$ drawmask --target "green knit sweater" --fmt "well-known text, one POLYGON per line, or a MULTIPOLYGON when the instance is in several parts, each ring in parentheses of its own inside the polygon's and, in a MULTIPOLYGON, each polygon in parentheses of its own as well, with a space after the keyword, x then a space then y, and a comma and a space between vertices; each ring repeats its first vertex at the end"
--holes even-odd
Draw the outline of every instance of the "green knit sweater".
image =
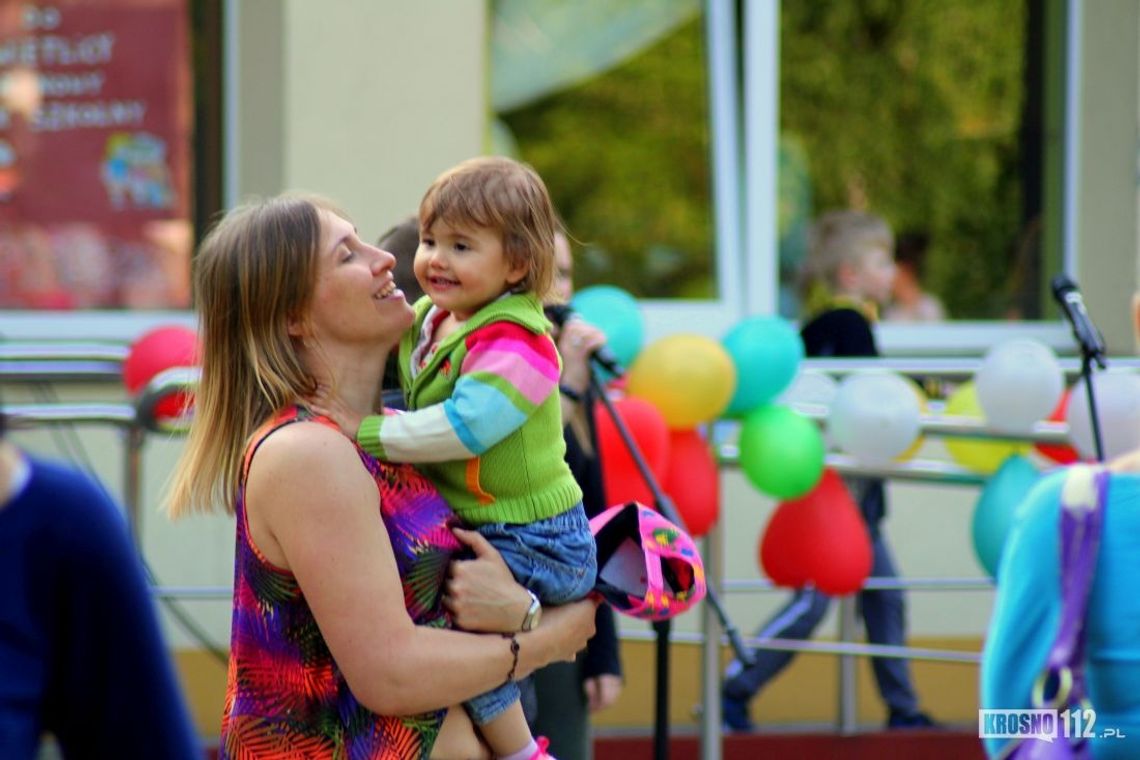
POLYGON ((488 304, 442 341, 418 373, 412 373, 413 351, 420 341, 432 305, 426 297, 417 302, 415 323, 400 345, 400 371, 409 413, 368 417, 361 426, 357 437, 362 447, 383 460, 414 462, 430 478, 461 518, 472 525, 500 522, 522 524, 555 516, 575 506, 583 496, 566 463, 558 385, 561 364, 539 301, 530 294, 511 294, 488 304))

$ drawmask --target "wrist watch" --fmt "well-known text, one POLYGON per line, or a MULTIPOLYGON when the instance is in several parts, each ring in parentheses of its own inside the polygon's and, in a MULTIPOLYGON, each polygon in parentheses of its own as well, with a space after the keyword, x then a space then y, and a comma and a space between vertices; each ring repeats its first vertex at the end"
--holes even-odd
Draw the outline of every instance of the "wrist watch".
POLYGON ((528 589, 527 592, 531 599, 530 605, 523 619, 521 627, 522 632, 530 631, 537 627, 541 618, 542 608, 541 604, 537 596, 528 589))

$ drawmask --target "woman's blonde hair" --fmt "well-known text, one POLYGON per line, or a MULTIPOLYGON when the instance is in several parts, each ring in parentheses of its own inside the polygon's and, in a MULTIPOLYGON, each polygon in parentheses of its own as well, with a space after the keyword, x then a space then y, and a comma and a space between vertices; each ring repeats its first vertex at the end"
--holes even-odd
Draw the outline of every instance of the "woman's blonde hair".
POLYGON ((294 338, 289 333, 290 323, 307 319, 314 290, 321 234, 321 210, 336 211, 332 205, 316 197, 282 196, 233 209, 202 240, 194 265, 196 307, 199 315, 202 366, 188 441, 176 470, 166 509, 175 518, 190 512, 211 512, 221 503, 228 513, 233 513, 245 447, 253 432, 276 411, 315 389, 315 380, 302 361, 294 338))
POLYGON ((440 175, 427 190, 420 204, 419 219, 421 235, 438 220, 455 227, 475 227, 497 231, 501 237, 504 255, 511 266, 527 264, 527 273, 514 289, 520 292, 530 292, 544 301, 552 289, 554 280, 554 232, 559 226, 546 185, 531 166, 503 157, 479 157, 462 162, 440 175))

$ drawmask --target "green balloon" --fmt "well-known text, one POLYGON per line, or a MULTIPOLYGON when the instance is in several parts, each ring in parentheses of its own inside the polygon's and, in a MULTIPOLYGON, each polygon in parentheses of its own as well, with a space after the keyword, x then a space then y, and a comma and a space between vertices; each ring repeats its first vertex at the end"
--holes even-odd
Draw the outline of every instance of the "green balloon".
POLYGON ((739 440, 739 463, 745 474, 754 487, 766 494, 782 500, 798 498, 810 492, 819 481, 823 470, 825 449, 822 436, 816 424, 785 406, 765 403, 749 413, 742 424, 739 440))

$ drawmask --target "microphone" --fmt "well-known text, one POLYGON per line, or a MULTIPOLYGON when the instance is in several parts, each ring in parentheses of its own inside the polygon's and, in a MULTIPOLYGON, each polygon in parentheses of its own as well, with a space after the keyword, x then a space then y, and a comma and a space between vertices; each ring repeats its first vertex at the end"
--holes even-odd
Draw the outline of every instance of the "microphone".
POLYGON ((1105 357, 1106 349, 1103 337, 1092 321, 1085 307, 1082 296, 1076 283, 1063 273, 1052 278, 1051 285, 1053 295, 1072 327, 1074 337, 1080 346, 1085 357, 1096 361, 1101 368, 1105 368, 1105 357))
MULTIPOLYGON (((607 346, 603 345, 591 352, 590 359, 616 377, 626 374, 619 360, 607 346)), ((582 320, 581 316, 574 311, 568 304, 549 304, 544 307, 544 311, 548 319, 561 329, 568 321, 582 320)))

